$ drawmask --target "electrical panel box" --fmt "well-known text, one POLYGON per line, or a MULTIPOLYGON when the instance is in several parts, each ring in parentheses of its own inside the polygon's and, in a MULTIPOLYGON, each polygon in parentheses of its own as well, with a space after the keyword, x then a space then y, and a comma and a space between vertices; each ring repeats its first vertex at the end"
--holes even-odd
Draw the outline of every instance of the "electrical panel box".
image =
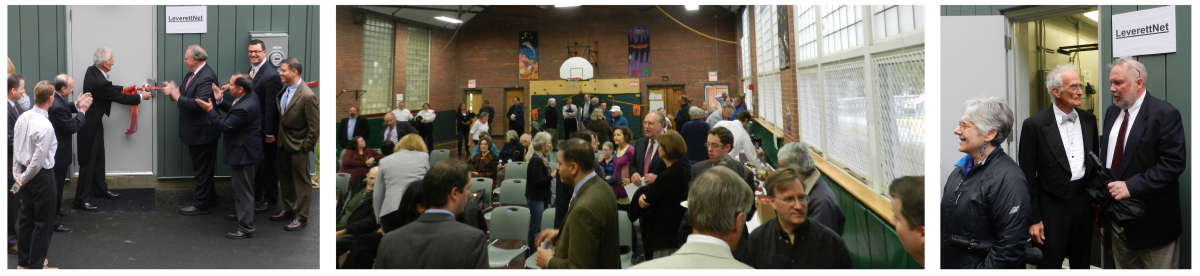
POLYGON ((258 39, 263 41, 265 45, 265 58, 273 64, 276 68, 280 68, 281 62, 288 57, 288 33, 273 33, 265 32, 263 33, 251 33, 251 40, 258 39))

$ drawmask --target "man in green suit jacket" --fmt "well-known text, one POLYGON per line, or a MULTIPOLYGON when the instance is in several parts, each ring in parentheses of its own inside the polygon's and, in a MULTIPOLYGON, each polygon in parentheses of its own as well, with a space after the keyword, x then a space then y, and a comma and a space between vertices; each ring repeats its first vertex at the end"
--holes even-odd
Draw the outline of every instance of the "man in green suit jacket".
POLYGON ((604 180, 598 178, 594 172, 595 156, 591 144, 577 138, 566 141, 560 150, 556 172, 560 174, 563 182, 574 187, 571 202, 561 229, 547 229, 536 237, 534 246, 538 246, 536 258, 536 263, 539 267, 559 269, 565 268, 586 269, 620 269, 619 232, 616 207, 612 190, 604 180), (542 248, 543 240, 548 244, 554 244, 554 248, 542 248))

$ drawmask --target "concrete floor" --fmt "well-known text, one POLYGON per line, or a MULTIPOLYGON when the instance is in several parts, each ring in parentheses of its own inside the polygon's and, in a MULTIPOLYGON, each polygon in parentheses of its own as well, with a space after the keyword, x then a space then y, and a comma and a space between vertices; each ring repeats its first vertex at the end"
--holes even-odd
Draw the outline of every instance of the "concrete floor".
MULTIPOLYGON (((285 231, 284 227, 289 221, 269 221, 269 213, 255 214, 256 237, 250 239, 236 240, 225 238, 224 234, 237 229, 236 221, 226 219, 225 215, 233 212, 232 191, 228 178, 218 178, 216 183, 219 203, 210 214, 198 216, 182 216, 177 210, 191 202, 192 190, 178 188, 180 183, 164 184, 158 189, 113 189, 122 196, 118 199, 96 199, 93 203, 101 209, 95 212, 86 212, 73 209, 73 184, 65 189, 63 207, 69 214, 61 220, 74 228, 71 232, 54 232, 48 256, 49 266, 66 269, 79 268, 97 269, 102 268, 128 269, 133 268, 174 269, 183 268, 220 268, 269 269, 274 268, 319 269, 320 189, 314 189, 309 221, 304 229, 297 231, 285 231)), ((15 254, 8 254, 8 269, 16 268, 17 258, 15 254)))

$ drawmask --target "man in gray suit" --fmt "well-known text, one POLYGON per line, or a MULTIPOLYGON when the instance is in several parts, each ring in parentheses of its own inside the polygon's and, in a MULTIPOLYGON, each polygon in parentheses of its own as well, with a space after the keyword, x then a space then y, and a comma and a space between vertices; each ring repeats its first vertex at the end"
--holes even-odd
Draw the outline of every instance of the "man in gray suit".
POLYGON ((745 229, 744 217, 754 201, 753 191, 747 186, 742 184, 738 175, 725 167, 719 166, 709 169, 693 180, 688 195, 689 212, 687 218, 693 229, 686 242, 672 255, 636 265, 632 269, 751 269, 753 268, 736 260, 730 250, 737 246, 745 229))
POLYGON ((450 159, 439 162, 429 169, 423 180, 421 198, 427 208, 424 214, 415 221, 392 232, 387 233, 381 241, 376 259, 376 269, 488 269, 485 232, 456 221, 455 216, 463 211, 467 202, 471 184, 469 178, 470 166, 461 161, 450 159))

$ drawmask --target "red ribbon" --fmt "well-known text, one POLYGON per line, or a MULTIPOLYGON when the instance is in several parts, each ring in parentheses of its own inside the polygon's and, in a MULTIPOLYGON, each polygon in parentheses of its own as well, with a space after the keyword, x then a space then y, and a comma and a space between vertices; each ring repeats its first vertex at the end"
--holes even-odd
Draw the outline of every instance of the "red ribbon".
MULTIPOLYGON (((138 105, 131 106, 131 112, 132 114, 130 127, 125 134, 130 135, 135 134, 138 128, 137 122, 138 112, 138 107, 138 105)), ((121 94, 130 95, 134 95, 138 94, 137 91, 156 90, 164 89, 161 87, 136 87, 132 89, 124 89, 121 94)))

